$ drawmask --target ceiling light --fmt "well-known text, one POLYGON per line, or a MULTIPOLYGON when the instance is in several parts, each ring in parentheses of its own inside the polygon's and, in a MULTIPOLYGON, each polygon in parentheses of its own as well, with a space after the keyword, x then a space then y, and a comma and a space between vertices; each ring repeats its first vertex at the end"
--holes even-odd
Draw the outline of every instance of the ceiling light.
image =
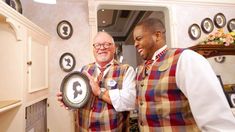
POLYGON ((56 4, 56 0, 34 0, 35 2, 47 4, 56 4))

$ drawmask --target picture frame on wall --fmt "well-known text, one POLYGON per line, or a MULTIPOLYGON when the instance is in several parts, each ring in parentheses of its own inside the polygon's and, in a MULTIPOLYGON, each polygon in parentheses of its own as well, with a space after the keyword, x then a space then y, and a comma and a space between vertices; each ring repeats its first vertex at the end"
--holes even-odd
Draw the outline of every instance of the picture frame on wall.
POLYGON ((22 14, 23 10, 22 11, 22 6, 20 0, 5 0, 6 3, 18 12, 22 14))
POLYGON ((235 92, 228 92, 226 93, 228 97, 228 101, 231 108, 235 108, 235 92))
POLYGON ((62 54, 60 58, 59 65, 60 63, 60 67, 63 71, 68 72, 72 71, 74 68, 76 64, 76 61, 74 57, 71 53, 65 52, 67 53, 62 54))
POLYGON ((200 25, 193 23, 195 24, 193 24, 189 27, 188 32, 189 35, 192 40, 198 40, 196 39, 200 38, 201 34, 201 30, 199 26, 200 25))
POLYGON ((224 87, 223 82, 220 75, 217 75, 217 77, 221 85, 223 91, 227 100, 229 105, 230 105, 231 108, 235 108, 235 92, 229 92, 225 91, 224 87))
POLYGON ((229 32, 235 31, 235 18, 231 19, 230 19, 227 24, 227 28, 229 32))
POLYGON ((224 14, 222 13, 217 13, 214 17, 214 23, 217 28, 223 28, 226 24, 226 18, 224 14))
POLYGON ((215 62, 220 63, 224 63, 226 59, 226 57, 224 56, 215 56, 214 58, 215 62))
POLYGON ((59 22, 57 26, 57 34, 58 34, 60 38, 65 39, 65 40, 71 38, 71 37, 73 33, 73 28, 71 24, 71 23, 66 20, 63 20, 59 22))
POLYGON ((203 19, 201 23, 201 27, 204 33, 208 34, 212 32, 214 28, 214 26, 213 22, 210 18, 206 18, 204 19, 203 19))

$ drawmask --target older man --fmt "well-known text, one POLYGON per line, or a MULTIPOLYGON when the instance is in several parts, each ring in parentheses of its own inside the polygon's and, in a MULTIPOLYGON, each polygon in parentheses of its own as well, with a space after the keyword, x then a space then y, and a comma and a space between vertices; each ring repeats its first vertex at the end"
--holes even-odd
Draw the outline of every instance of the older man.
MULTIPOLYGON (((136 95, 135 84, 135 73, 134 69, 130 66, 126 64, 121 64, 117 62, 114 58, 116 48, 112 36, 105 32, 98 32, 93 41, 93 53, 96 61, 85 66, 81 69, 89 78, 92 89, 93 94, 84 108, 77 110, 78 130, 81 131, 115 131, 117 132, 126 131, 128 124, 126 124, 128 119, 130 110, 134 110, 135 104, 136 95)), ((57 95, 59 100, 62 104, 61 92, 57 95)))

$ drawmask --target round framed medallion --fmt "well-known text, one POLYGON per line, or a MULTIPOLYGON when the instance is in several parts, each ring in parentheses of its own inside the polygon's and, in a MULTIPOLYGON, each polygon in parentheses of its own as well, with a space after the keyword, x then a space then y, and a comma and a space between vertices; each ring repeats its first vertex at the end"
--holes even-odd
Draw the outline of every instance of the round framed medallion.
POLYGON ((76 64, 76 61, 74 57, 71 53, 66 53, 62 54, 62 56, 60 57, 60 61, 59 61, 61 69, 66 72, 69 72, 73 70, 76 64))
POLYGON ((22 6, 20 0, 5 0, 6 3, 10 6, 17 11, 22 14, 22 6))
POLYGON ((226 24, 226 19, 223 13, 217 13, 214 17, 214 22, 216 27, 219 28, 223 28, 226 24))
POLYGON ((217 56, 213 58, 215 59, 214 60, 218 63, 224 63, 226 58, 225 56, 217 56))
POLYGON ((228 100, 229 103, 231 108, 235 108, 235 92, 227 92, 228 100))
POLYGON ((201 27, 204 33, 208 33, 207 34, 212 32, 214 28, 213 22, 210 18, 206 18, 202 20, 204 21, 201 22, 201 27))
POLYGON ((234 18, 230 20, 229 19, 227 26, 228 31, 230 32, 235 31, 235 18, 234 18))
POLYGON ((86 104, 89 99, 91 92, 91 87, 89 83, 89 80, 86 75, 80 72, 73 72, 65 76, 61 84, 60 91, 62 92, 62 96, 64 104, 68 107, 74 109, 81 108, 86 104))
POLYGON ((71 23, 65 20, 63 20, 59 22, 57 26, 57 34, 58 34, 60 38, 64 39, 68 39, 72 36, 73 32, 73 29, 71 23))
POLYGON ((201 30, 198 24, 193 24, 189 27, 188 32, 188 33, 191 39, 196 40, 199 38, 200 38, 201 34, 201 30))
POLYGON ((234 93, 230 95, 230 99, 231 101, 232 107, 235 107, 235 94, 234 93))

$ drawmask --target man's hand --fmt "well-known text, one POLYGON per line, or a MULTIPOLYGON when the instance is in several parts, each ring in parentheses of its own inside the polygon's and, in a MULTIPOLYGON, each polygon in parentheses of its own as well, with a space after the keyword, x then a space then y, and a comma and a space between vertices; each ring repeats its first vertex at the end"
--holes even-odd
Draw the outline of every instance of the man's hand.
POLYGON ((63 107, 68 110, 70 109, 66 106, 65 105, 63 102, 62 97, 62 92, 59 92, 56 94, 57 98, 58 102, 59 102, 61 107, 63 107))
POLYGON ((88 77, 92 90, 92 91, 95 96, 99 96, 99 95, 101 92, 100 87, 99 87, 97 82, 95 81, 94 77, 91 76, 87 71, 83 71, 84 74, 88 77))
MULTIPOLYGON (((94 79, 88 72, 84 71, 83 72, 88 78, 89 79, 93 94, 96 96, 99 96, 101 93, 101 89, 98 84, 97 81, 94 80, 94 79)), ((107 103, 112 104, 111 100, 109 96, 108 90, 106 90, 103 95, 102 98, 102 100, 106 102, 107 103)))

